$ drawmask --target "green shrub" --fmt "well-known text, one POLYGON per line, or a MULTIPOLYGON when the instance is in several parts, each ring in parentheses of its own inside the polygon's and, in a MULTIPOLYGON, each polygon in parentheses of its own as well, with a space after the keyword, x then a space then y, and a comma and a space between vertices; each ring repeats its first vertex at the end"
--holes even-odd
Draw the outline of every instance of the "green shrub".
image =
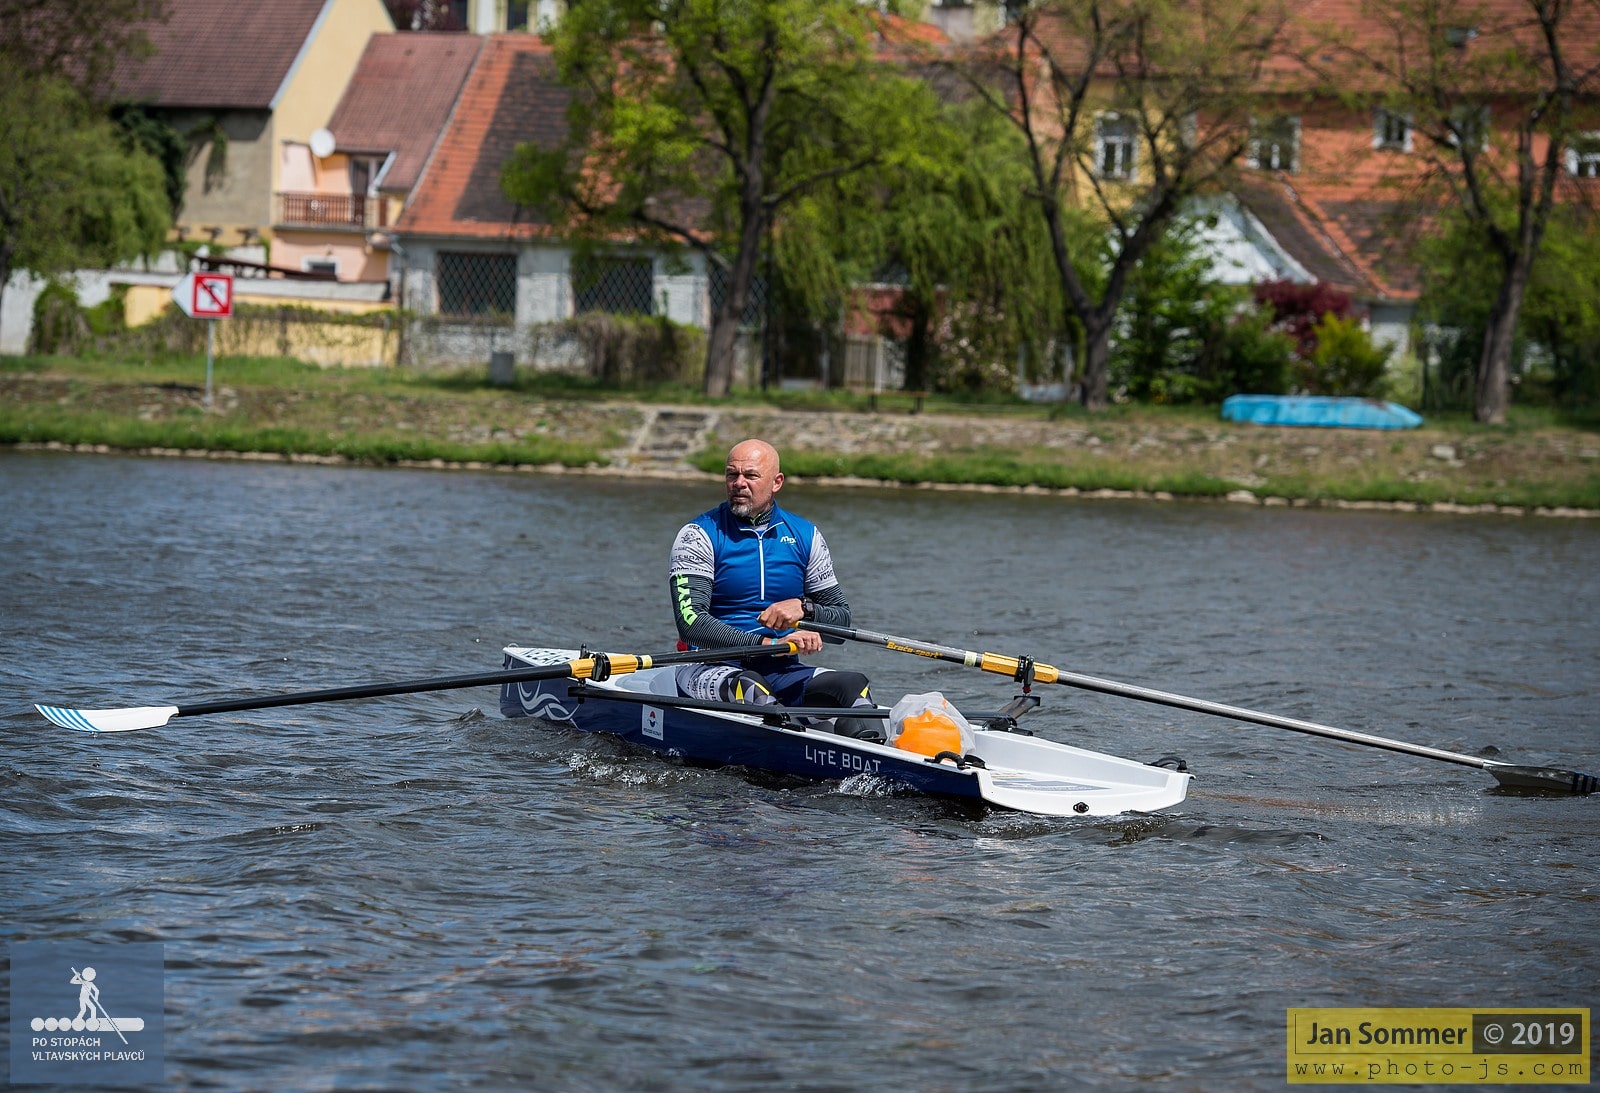
POLYGON ((43 355, 63 354, 76 355, 92 339, 92 332, 80 306, 75 290, 64 282, 53 280, 46 284, 35 301, 33 311, 33 325, 28 348, 28 353, 43 355))
POLYGON ((1214 377, 1208 401, 1218 402, 1232 394, 1281 394, 1287 392, 1294 345, 1292 336, 1272 329, 1272 315, 1263 308, 1255 307, 1242 310, 1221 325, 1210 370, 1214 377))
POLYGON ((1308 357, 1299 363, 1296 370, 1300 385, 1310 394, 1345 396, 1376 397, 1382 392, 1383 379, 1392 350, 1391 346, 1374 344, 1370 334, 1355 317, 1345 319, 1329 312, 1313 328, 1315 344, 1308 357))
POLYGON ((612 388, 681 382, 698 382, 703 370, 706 332, 694 327, 677 324, 663 317, 617 315, 603 312, 588 312, 565 321, 538 325, 533 332, 535 357, 540 356, 540 346, 574 340, 581 349, 583 372, 607 388, 612 388))
POLYGON ((1280 394, 1287 389, 1293 339, 1271 329, 1272 315, 1266 308, 1252 303, 1246 290, 1213 281, 1210 262, 1194 237, 1193 226, 1180 226, 1151 250, 1129 282, 1129 292, 1122 305, 1110 363, 1112 384, 1136 400, 1171 405, 1214 404, 1234 393, 1280 394))

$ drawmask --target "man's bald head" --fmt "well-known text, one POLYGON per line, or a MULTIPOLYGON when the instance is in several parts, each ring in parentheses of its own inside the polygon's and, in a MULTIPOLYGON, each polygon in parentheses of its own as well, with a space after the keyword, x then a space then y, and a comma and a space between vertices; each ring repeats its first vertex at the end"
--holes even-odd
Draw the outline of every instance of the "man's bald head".
POLYGON ((773 446, 759 439, 748 439, 734 446, 728 454, 725 477, 730 507, 735 515, 747 520, 758 521, 768 513, 774 504, 774 495, 781 489, 784 477, 781 471, 779 454, 773 446))

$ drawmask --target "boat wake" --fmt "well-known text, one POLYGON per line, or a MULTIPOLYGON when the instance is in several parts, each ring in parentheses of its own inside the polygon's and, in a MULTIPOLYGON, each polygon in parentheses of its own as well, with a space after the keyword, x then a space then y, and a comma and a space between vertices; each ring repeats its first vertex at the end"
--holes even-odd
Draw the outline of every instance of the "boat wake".
POLYGON ((865 798, 881 798, 919 795, 916 791, 902 782, 869 773, 861 773, 843 779, 830 787, 837 795, 865 798))

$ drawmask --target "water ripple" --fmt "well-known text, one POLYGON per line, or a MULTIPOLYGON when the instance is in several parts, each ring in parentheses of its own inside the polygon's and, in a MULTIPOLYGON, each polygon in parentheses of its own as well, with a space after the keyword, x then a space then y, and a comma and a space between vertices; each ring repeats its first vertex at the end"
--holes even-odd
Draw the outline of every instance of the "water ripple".
MULTIPOLYGON (((681 765, 557 727, 499 719, 492 692, 450 692, 179 719, 161 729, 97 738, 55 730, 30 711, 34 700, 106 706, 286 691, 489 669, 507 641, 668 646, 660 556, 681 520, 713 502, 699 486, 0 454, 9 517, 0 529, 0 845, 5 938, 164 942, 168 1083, 249 1088, 833 1089, 875 1086, 988 1091, 1097 1087, 1280 1088, 1284 1009, 1298 1005, 1584 1005, 1581 984, 1597 981, 1594 801, 1501 796, 1480 772, 1053 687, 1029 726, 1051 738, 1143 758, 1182 754, 1198 775, 1190 800, 1159 815, 1056 820, 931 799, 866 777, 829 785, 681 765), (85 535, 59 535, 60 498, 109 497, 85 535), (627 512, 629 549, 609 552, 607 580, 592 580, 595 544, 617 541, 616 513, 627 512)), ((1600 635, 1596 527, 1355 514, 819 491, 795 502, 824 526, 863 626, 1033 656, 1076 670, 1458 750, 1580 767, 1600 755, 1592 712, 1600 635), (1002 574, 1031 573, 1026 592, 971 577, 975 543, 1002 574), (1462 601, 1463 574, 1496 573, 1462 601)), ((1011 696, 1011 682, 866 647, 849 650, 882 695, 931 690, 989 709, 1011 696)))

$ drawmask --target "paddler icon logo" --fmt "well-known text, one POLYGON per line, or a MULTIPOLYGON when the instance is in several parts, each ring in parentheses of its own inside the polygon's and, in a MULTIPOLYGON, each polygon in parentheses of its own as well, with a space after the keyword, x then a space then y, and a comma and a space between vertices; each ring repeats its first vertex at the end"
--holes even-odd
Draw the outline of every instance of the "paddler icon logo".
POLYGON ((144 1020, 138 1017, 112 1016, 107 1010, 102 1000, 102 991, 98 982, 96 969, 87 965, 80 972, 74 965, 70 982, 80 988, 78 995, 79 1008, 76 1017, 34 1017, 29 1024, 33 1031, 113 1032, 126 1044, 125 1032, 138 1032, 144 1030, 144 1020))
POLYGON ((12 941, 4 947, 11 961, 9 1053, 12 1083, 90 1088, 161 1083, 164 1075, 164 948, 161 942, 120 942, 113 944, 77 941, 12 941))

